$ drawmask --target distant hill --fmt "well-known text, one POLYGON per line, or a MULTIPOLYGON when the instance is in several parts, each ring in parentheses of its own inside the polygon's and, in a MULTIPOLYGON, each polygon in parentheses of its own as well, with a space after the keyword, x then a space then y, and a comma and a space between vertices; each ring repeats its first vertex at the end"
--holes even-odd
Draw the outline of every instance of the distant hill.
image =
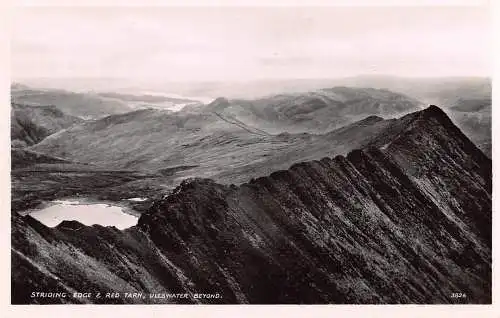
POLYGON ((192 106, 195 105, 202 105, 202 103, 197 100, 179 97, 174 97, 157 94, 145 94, 141 93, 133 94, 129 94, 114 92, 102 92, 97 95, 108 100, 114 100, 123 102, 133 109, 139 109, 150 108, 166 110, 177 111, 188 105, 192 106))
POLYGON ((40 89, 30 88, 24 85, 16 84, 11 85, 11 99, 12 103, 34 106, 55 106, 69 115, 85 118, 93 118, 105 116, 110 114, 123 113, 132 110, 125 102, 117 100, 111 100, 103 98, 96 94, 92 93, 80 93, 67 91, 59 89, 40 89))
POLYGON ((296 162, 344 153, 368 143, 391 122, 378 117, 365 115, 374 112, 398 112, 408 108, 417 107, 418 103, 399 95, 384 91, 354 90, 344 88, 317 93, 323 98, 314 95, 288 96, 295 104, 284 103, 281 95, 272 100, 282 101, 273 107, 268 103, 256 104, 249 116, 235 116, 234 109, 243 109, 222 98, 207 106, 174 113, 150 109, 110 116, 74 126, 30 148, 35 151, 114 169, 137 169, 157 171, 172 167, 189 166, 194 168, 176 173, 174 177, 180 179, 196 176, 210 177, 222 182, 237 183, 248 181, 251 177, 264 175, 275 170, 284 169, 296 162), (301 110, 324 124, 323 129, 334 127, 323 134, 306 132, 290 132, 290 130, 316 130, 308 121, 297 120, 301 110), (260 128, 272 124, 284 130, 270 132, 260 128), (309 103, 310 99, 327 109, 322 111, 309 103), (358 121, 350 122, 355 118, 365 118, 358 121), (336 126, 343 122, 342 129, 336 126), (347 114, 356 114, 348 118, 347 114))
POLYGON ((21 147, 38 143, 46 137, 56 132, 82 122, 83 120, 77 117, 71 116, 64 113, 54 106, 32 106, 12 103, 11 108, 11 139, 13 147, 21 147))
POLYGON ((53 105, 71 115, 78 116, 86 119, 91 118, 98 118, 113 114, 118 114, 140 109, 155 108, 176 111, 188 105, 201 105, 202 103, 199 99, 193 98, 187 98, 173 94, 167 94, 156 92, 142 92, 135 90, 123 92, 123 89, 117 92, 113 91, 94 91, 90 90, 77 92, 73 91, 54 88, 35 88, 19 83, 11 83, 11 100, 16 103, 37 106, 53 105))
POLYGON ((282 79, 273 79, 238 81, 211 81, 189 82, 155 81, 141 81, 113 78, 76 78, 54 79, 23 79, 23 83, 39 87, 52 87, 63 88, 71 91, 76 89, 85 90, 111 91, 115 92, 126 87, 132 88, 138 86, 144 89, 174 92, 183 96, 205 96, 215 98, 219 96, 224 96, 230 99, 256 99, 285 92, 292 93, 302 93, 329 87, 343 86, 360 88, 367 87, 385 89, 403 94, 421 100, 427 104, 434 103, 448 107, 442 100, 427 100, 426 97, 441 97, 442 92, 448 95, 454 91, 460 91, 469 96, 479 91, 491 91, 491 79, 486 77, 403 77, 384 75, 361 75, 352 77, 336 78, 282 79))
MULTIPOLYGON (((412 97, 421 100, 427 104, 434 103, 446 106, 443 100, 436 100, 441 97, 442 92, 448 94, 454 91, 461 91, 470 95, 480 91, 491 91, 491 79, 486 77, 404 77, 384 75, 360 75, 351 77, 337 78, 281 79, 271 79, 240 81, 213 81, 182 83, 173 82, 153 83, 143 83, 143 85, 155 89, 166 89, 185 96, 209 96, 213 97, 224 96, 230 99, 256 99, 285 92, 290 93, 302 93, 321 89, 327 87, 337 87, 342 86, 360 88, 369 87, 379 89, 385 89, 412 97)), ((99 79, 94 79, 94 82, 99 82, 99 79)), ((88 82, 87 87, 93 86, 88 82)))
POLYGON ((450 109, 450 116, 470 139, 486 154, 491 158, 492 144, 492 102, 491 98, 471 99, 458 99, 450 109))
MULTIPOLYGON (((226 96, 231 100, 237 100, 241 98, 253 99, 258 103, 269 99, 263 96, 283 91, 293 93, 288 95, 296 95, 303 96, 307 91, 320 90, 325 87, 346 86, 353 90, 369 87, 383 91, 390 91, 394 94, 402 94, 411 100, 417 100, 421 103, 439 105, 448 112, 450 116, 455 122, 487 155, 491 157, 491 104, 492 92, 491 79, 480 77, 419 78, 409 78, 390 76, 358 76, 349 78, 331 79, 276 80, 254 81, 243 83, 211 83, 206 85, 207 91, 196 92, 203 94, 217 94, 226 96)), ((321 102, 317 103, 311 102, 312 107, 320 107, 321 102)), ((314 122, 318 128, 322 127, 322 123, 314 122)), ((372 115, 378 115, 375 111, 372 115)))
MULTIPOLYGON (((200 160, 199 156, 207 159, 221 151, 221 148, 228 149, 232 148, 232 153, 240 148, 234 143, 254 144, 261 136, 252 134, 238 126, 227 122, 212 113, 173 113, 166 111, 150 109, 136 111, 124 114, 108 116, 99 120, 86 122, 72 127, 56 135, 33 147, 34 150, 46 153, 56 154, 61 157, 72 159, 80 158, 81 161, 114 168, 139 169, 164 169, 173 166, 183 165, 183 161, 187 162, 200 160)), ((220 154, 221 160, 224 155, 220 154)))
POLYGON ((380 89, 364 88, 336 87, 301 93, 295 93, 274 95, 253 100, 231 99, 217 99, 204 109, 241 121, 269 132, 277 133, 286 131, 296 133, 306 132, 317 133, 324 133, 371 115, 386 116, 393 116, 414 111, 421 109, 424 105, 417 100, 398 93, 380 89))
MULTIPOLYGON (((228 141, 227 149, 233 143, 254 144, 256 138, 271 139, 269 135, 310 133, 323 134, 371 116, 392 117, 421 109, 424 105, 419 99, 384 88, 389 86, 426 98, 420 93, 430 90, 429 94, 434 96, 440 91, 443 99, 446 94, 457 94, 464 85, 470 87, 465 93, 479 97, 485 92, 489 82, 481 80, 444 80, 441 86, 438 79, 417 80, 390 78, 366 78, 362 82, 359 78, 343 80, 355 86, 363 84, 367 87, 348 87, 342 86, 318 89, 307 92, 276 94, 253 99, 229 98, 218 98, 208 105, 197 103, 175 104, 185 108, 176 113, 166 111, 150 109, 112 115, 74 130, 45 142, 34 150, 49 153, 53 151, 61 156, 78 157, 93 163, 114 167, 160 169, 171 164, 175 166, 183 165, 182 160, 194 161, 193 156, 199 151, 201 161, 207 160, 201 153, 212 147, 208 142, 218 143, 217 138, 228 141), (190 155, 193 145, 197 147, 194 153, 190 155), (369 84, 379 88, 367 88, 369 84), (160 149, 169 149, 159 154, 160 149)), ((491 151, 491 122, 489 108, 463 98, 444 109, 460 128, 489 156, 491 151), (483 106, 483 111, 477 112, 483 106)), ((139 99, 147 100, 151 103, 170 103, 165 96, 116 93, 99 93, 99 98, 123 102, 135 109, 139 99)), ((233 149, 221 155, 241 156, 240 152, 233 149)), ((488 100, 475 97, 478 102, 488 100)), ((179 99, 174 102, 184 102, 188 100, 179 99)), ((206 157, 211 159, 211 149, 206 157)), ((256 160, 260 160, 257 153, 256 160)))
POLYGON ((385 89, 407 95, 417 99, 427 104, 435 104, 442 105, 443 109, 452 107, 457 98, 477 99, 486 96, 491 96, 491 79, 484 77, 468 77, 420 78, 413 78, 389 76, 357 76, 348 78, 339 79, 334 81, 350 87, 369 87, 381 89, 385 89))
POLYGON ((104 92, 102 93, 98 93, 99 96, 118 99, 126 101, 139 102, 159 103, 163 102, 178 103, 193 103, 197 102, 196 100, 181 98, 176 98, 159 95, 140 94, 140 95, 127 94, 111 92, 104 92))

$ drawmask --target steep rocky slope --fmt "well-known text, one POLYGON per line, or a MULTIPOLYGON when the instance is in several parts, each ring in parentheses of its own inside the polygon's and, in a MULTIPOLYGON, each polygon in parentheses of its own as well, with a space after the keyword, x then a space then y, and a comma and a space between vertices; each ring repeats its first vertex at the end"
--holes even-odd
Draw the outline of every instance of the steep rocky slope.
POLYGON ((169 196, 157 201, 139 220, 138 225, 121 232, 114 227, 84 226, 75 222, 64 222, 55 228, 47 228, 32 218, 12 215, 12 303, 136 302, 141 303, 167 302, 238 303, 491 303, 491 162, 452 122, 440 108, 432 107, 389 122, 375 139, 347 155, 295 164, 287 170, 282 170, 238 186, 221 185, 207 179, 186 180, 169 196), (92 298, 53 298, 31 297, 32 292, 49 290, 53 292, 93 292, 92 298), (103 298, 104 293, 111 292, 143 292, 144 298, 103 298), (187 293, 187 298, 150 298, 150 293, 187 293), (215 293, 219 298, 194 298, 193 293, 215 293), (455 298, 452 293, 464 293, 465 297, 455 298))
POLYGON ((17 145, 19 147, 36 144, 49 135, 83 121, 77 117, 67 115, 54 106, 32 106, 12 103, 11 106, 11 140, 14 147, 17 145))

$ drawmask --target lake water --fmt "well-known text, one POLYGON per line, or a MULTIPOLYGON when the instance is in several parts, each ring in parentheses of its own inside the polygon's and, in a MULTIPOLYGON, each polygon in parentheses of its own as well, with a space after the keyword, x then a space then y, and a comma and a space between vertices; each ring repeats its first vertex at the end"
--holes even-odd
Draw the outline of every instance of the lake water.
POLYGON ((143 202, 149 199, 146 198, 131 198, 127 199, 127 200, 135 202, 143 202))
POLYGON ((68 200, 62 201, 57 200, 52 202, 54 204, 47 207, 30 213, 30 215, 48 227, 53 227, 65 220, 69 221, 74 220, 89 226, 96 224, 104 226, 114 226, 119 229, 123 229, 128 228, 137 224, 138 217, 130 214, 125 213, 122 207, 110 205, 106 203, 85 203, 77 201, 72 201, 68 200))

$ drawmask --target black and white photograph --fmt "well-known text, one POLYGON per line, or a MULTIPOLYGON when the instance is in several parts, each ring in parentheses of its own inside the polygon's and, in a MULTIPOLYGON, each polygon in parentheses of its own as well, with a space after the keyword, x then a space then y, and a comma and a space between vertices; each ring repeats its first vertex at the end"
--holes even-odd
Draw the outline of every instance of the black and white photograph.
POLYGON ((437 305, 492 304, 492 151, 492 36, 490 6, 197 6, 18 6, 12 9, 10 49, 10 283, 10 305, 150 304, 313 305, 437 305))

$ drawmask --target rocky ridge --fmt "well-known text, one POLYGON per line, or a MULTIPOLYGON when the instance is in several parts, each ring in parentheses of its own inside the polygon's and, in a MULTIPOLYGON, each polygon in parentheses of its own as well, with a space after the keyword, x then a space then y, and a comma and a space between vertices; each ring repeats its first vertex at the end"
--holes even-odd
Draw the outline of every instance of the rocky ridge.
POLYGON ((112 227, 71 225, 48 228, 30 217, 12 216, 12 266, 16 268, 12 278, 13 303, 102 302, 104 299, 30 298, 31 291, 44 290, 67 292, 90 290, 98 292, 188 293, 218 293, 222 298, 204 299, 189 297, 185 299, 108 299, 104 302, 247 303, 491 303, 491 162, 453 123, 440 108, 433 106, 392 121, 376 138, 344 156, 298 163, 286 170, 277 171, 238 186, 220 184, 208 179, 185 180, 171 195, 157 201, 140 218, 137 225, 124 231, 112 227), (465 293, 466 298, 453 298, 452 293, 465 293))

